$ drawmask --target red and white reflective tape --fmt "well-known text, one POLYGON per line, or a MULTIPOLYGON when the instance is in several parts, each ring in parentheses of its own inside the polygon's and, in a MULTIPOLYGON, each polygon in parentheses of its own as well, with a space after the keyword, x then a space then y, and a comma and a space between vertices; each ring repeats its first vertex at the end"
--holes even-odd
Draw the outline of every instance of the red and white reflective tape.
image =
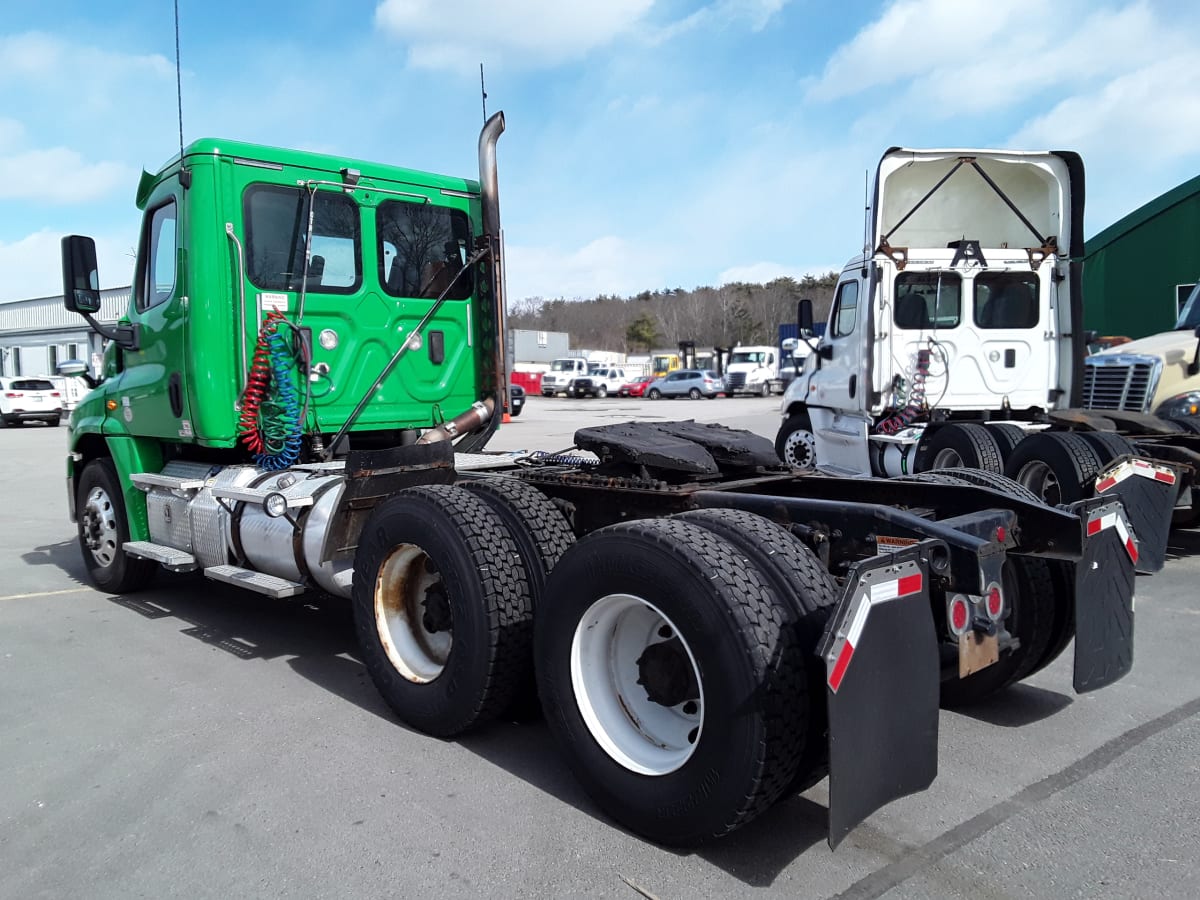
POLYGON ((844 637, 840 637, 827 657, 827 682, 834 694, 838 691, 863 632, 872 606, 900 598, 920 593, 923 589, 923 576, 919 569, 912 573, 873 585, 861 590, 855 598, 848 618, 849 626, 844 637))
POLYGON ((1099 514, 1089 520, 1086 527, 1087 537, 1092 537, 1104 530, 1110 528, 1116 529, 1131 560, 1136 564, 1139 556, 1137 544, 1123 515, 1115 510, 1110 512, 1099 514))
POLYGON ((1152 463, 1141 459, 1132 459, 1122 463, 1110 472, 1098 479, 1095 486, 1098 493, 1106 491, 1128 478, 1135 475, 1170 485, 1176 484, 1176 475, 1170 468, 1152 463))

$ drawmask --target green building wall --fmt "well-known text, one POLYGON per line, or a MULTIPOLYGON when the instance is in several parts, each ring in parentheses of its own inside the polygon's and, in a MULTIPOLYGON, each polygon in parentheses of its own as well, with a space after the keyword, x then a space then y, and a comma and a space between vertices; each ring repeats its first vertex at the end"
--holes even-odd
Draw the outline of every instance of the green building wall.
POLYGON ((1106 335, 1121 335, 1136 338, 1172 329, 1177 318, 1179 287, 1194 285, 1200 278, 1200 175, 1153 200, 1086 241, 1083 289, 1085 327, 1106 335))

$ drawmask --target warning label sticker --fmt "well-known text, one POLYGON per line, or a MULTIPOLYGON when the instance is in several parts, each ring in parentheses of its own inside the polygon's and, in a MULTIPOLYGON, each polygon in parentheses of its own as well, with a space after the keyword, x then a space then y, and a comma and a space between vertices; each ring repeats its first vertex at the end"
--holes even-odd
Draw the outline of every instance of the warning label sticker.
POLYGON ((915 538, 882 535, 876 535, 877 552, 894 552, 914 545, 920 542, 915 538))

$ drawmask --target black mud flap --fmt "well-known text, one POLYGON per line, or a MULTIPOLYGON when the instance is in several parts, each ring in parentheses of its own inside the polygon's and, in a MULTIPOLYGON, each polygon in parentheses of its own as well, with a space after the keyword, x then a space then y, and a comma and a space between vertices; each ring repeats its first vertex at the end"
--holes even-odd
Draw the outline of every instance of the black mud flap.
POLYGON ((1081 516, 1085 534, 1083 555, 1077 566, 1075 594, 1075 637, 1074 688, 1079 693, 1095 690, 1118 680, 1132 669, 1135 567, 1140 555, 1137 541, 1121 502, 1114 499, 1109 502, 1091 505, 1081 516))
POLYGON ((1171 522, 1179 488, 1177 476, 1173 468, 1138 458, 1126 458, 1105 469, 1096 479, 1095 487, 1098 497, 1120 497, 1129 524, 1137 538, 1138 552, 1136 571, 1143 573, 1153 573, 1163 569, 1171 522))
POLYGON ((890 801, 928 788, 937 774, 939 694, 939 656, 929 594, 928 555, 941 542, 927 541, 899 552, 875 557, 854 566, 818 650, 826 665, 830 763, 828 840, 832 849, 863 820, 890 801))

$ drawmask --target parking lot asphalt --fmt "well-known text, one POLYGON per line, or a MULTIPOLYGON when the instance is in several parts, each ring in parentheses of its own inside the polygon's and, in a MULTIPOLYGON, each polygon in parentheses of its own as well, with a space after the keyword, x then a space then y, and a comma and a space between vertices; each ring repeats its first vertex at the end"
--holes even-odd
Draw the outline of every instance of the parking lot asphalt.
MULTIPOLYGON (((1195 897, 1200 864, 1200 530, 1174 534, 1165 571, 1137 580, 1136 662, 1130 675, 1111 687, 1079 697, 1071 692, 1070 652, 1028 682, 968 712, 942 712, 939 775, 931 789, 880 810, 832 853, 824 842, 826 783, 787 800, 724 841, 689 852, 660 848, 622 830, 601 814, 567 772, 542 723, 499 723, 457 741, 439 741, 404 728, 382 703, 360 663, 347 604, 323 597, 278 602, 190 575, 160 577, 142 593, 114 597, 88 587, 64 497, 65 428, 0 428, 0 497, 7 521, 0 549, 0 897, 627 897, 1195 897)), ((545 399, 531 395, 525 409, 492 441, 495 449, 566 449, 579 426, 640 417, 718 421, 773 437, 778 421, 778 398, 658 401, 545 399)))

